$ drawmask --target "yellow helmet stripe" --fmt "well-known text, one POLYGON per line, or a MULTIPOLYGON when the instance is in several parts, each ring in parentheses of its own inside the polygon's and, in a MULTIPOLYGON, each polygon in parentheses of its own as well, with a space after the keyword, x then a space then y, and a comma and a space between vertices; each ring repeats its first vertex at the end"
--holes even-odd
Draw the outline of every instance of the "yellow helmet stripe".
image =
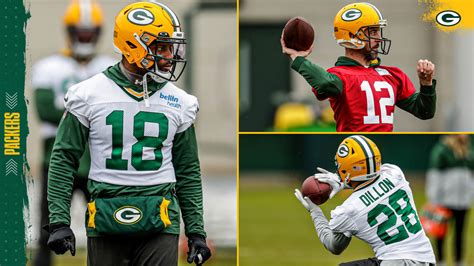
POLYGON ((375 172, 375 158, 374 153, 370 145, 365 138, 359 135, 355 135, 351 137, 351 138, 355 140, 359 145, 362 149, 366 158, 367 171, 367 175, 371 174, 375 172))

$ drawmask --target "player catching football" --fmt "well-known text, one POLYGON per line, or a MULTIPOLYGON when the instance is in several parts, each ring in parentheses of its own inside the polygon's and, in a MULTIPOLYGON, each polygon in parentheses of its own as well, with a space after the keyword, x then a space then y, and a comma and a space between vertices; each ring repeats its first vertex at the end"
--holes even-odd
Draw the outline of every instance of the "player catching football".
POLYGON ((382 164, 380 151, 370 139, 359 135, 354 135, 344 139, 338 148, 335 157, 337 173, 333 173, 320 169, 321 173, 315 174, 315 178, 330 185, 332 190, 329 197, 331 198, 343 189, 353 189, 353 193, 339 206, 331 212, 331 218, 329 222, 318 205, 314 204, 308 197, 304 197, 298 189, 295 190, 295 196, 310 213, 319 238, 327 250, 335 254, 340 254, 349 245, 352 235, 369 244, 375 253, 376 259, 370 259, 349 263, 344 265, 430 265, 435 263, 435 258, 431 244, 425 233, 419 220, 410 186, 400 168, 391 164, 382 164))
POLYGON ((211 255, 206 240, 203 221, 203 206, 201 178, 194 126, 198 108, 197 99, 171 83, 178 80, 186 62, 184 54, 185 39, 177 16, 165 5, 155 2, 137 2, 127 6, 116 15, 114 34, 114 44, 122 54, 122 61, 93 77, 69 88, 64 100, 66 112, 60 123, 50 162, 48 181, 49 226, 50 236, 47 245, 59 255, 70 250, 73 256, 75 252, 75 238, 70 226, 70 205, 73 176, 87 144, 90 148, 91 167, 88 179, 88 190, 91 196, 86 215, 88 265, 178 265, 178 242, 180 230, 180 212, 183 218, 185 234, 188 238, 188 262, 202 265, 211 255))
POLYGON ((338 58, 335 66, 327 70, 310 62, 306 58, 312 51, 312 47, 305 51, 297 51, 286 46, 282 35, 281 39, 282 51, 293 60, 291 67, 303 76, 312 87, 317 100, 329 99, 336 123, 337 131, 356 132, 370 132, 375 131, 388 132, 393 131, 393 116, 395 105, 421 119, 430 119, 434 116, 436 107, 436 82, 433 78, 435 71, 435 67, 433 63, 427 60, 419 60, 416 67, 421 91, 417 92, 414 86, 405 73, 399 68, 381 65, 379 54, 387 55, 392 41, 383 37, 382 29, 388 24, 376 7, 368 3, 353 3, 342 8, 337 14, 334 20, 334 35, 338 44, 345 48, 345 55, 338 58))

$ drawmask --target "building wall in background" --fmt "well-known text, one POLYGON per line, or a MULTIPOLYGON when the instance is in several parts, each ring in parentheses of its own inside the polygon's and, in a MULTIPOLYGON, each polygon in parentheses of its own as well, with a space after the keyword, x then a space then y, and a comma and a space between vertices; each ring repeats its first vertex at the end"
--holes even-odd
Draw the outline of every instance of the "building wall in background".
MULTIPOLYGON (((335 171, 334 157, 338 146, 343 139, 350 135, 321 134, 313 135, 300 134, 296 135, 240 135, 240 153, 239 151, 240 173, 246 173, 255 171, 288 172, 299 172, 303 177, 316 173, 316 167, 321 167, 331 171, 335 171)), ((382 159, 382 163, 390 163, 398 165, 405 171, 426 171, 431 150, 441 135, 431 134, 404 134, 400 135, 384 134, 371 135, 366 136, 375 142, 381 153, 382 159)))

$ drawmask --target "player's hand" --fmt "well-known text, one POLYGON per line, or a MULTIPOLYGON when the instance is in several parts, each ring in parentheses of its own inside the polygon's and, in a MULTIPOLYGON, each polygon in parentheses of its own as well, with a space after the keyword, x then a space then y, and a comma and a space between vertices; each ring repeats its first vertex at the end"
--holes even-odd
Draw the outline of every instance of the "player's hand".
POLYGON ((417 64, 417 72, 419 79, 421 85, 426 86, 431 86, 432 84, 433 77, 435 73, 435 65, 430 61, 425 59, 423 60, 420 59, 417 64))
POLYGON ((47 243, 48 247, 57 254, 63 254, 70 250, 72 256, 75 256, 76 250, 76 242, 75 237, 73 232, 68 225, 62 224, 53 224, 49 226, 50 235, 47 243))
POLYGON ((303 196, 299 189, 295 189, 294 195, 309 212, 312 212, 313 210, 320 209, 320 207, 312 202, 308 197, 303 197, 303 196))
POLYGON ((202 236, 197 234, 191 234, 189 235, 188 236, 188 249, 189 249, 188 253, 187 262, 190 263, 196 262, 196 265, 201 265, 211 257, 211 252, 206 243, 206 239, 202 236))
POLYGON ((293 49, 286 47, 286 45, 283 36, 283 31, 280 40, 280 41, 282 48, 282 53, 288 55, 293 61, 296 57, 301 56, 306 58, 309 54, 311 54, 313 48, 313 44, 308 50, 304 51, 297 51, 293 49))
POLYGON ((334 173, 332 173, 322 168, 318 167, 317 166, 317 170, 321 173, 318 173, 314 174, 314 178, 321 182, 322 182, 326 183, 330 185, 332 190, 331 191, 329 198, 331 199, 332 198, 344 188, 344 186, 341 181, 338 175, 334 173))

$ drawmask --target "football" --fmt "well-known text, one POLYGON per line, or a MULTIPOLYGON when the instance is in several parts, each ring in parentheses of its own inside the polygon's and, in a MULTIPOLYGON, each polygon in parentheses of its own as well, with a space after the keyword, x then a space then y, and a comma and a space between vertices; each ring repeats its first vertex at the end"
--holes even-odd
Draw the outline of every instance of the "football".
POLYGON ((330 185, 326 183, 320 182, 317 180, 312 176, 309 176, 303 183, 301 189, 301 193, 305 196, 309 198, 312 202, 318 205, 320 205, 326 202, 329 198, 332 189, 331 189, 330 185))
POLYGON ((285 43, 286 47, 291 48, 297 51, 305 51, 309 49, 313 43, 314 39, 314 29, 308 21, 301 17, 294 17, 287 22, 284 28, 283 33, 283 39, 285 43))

